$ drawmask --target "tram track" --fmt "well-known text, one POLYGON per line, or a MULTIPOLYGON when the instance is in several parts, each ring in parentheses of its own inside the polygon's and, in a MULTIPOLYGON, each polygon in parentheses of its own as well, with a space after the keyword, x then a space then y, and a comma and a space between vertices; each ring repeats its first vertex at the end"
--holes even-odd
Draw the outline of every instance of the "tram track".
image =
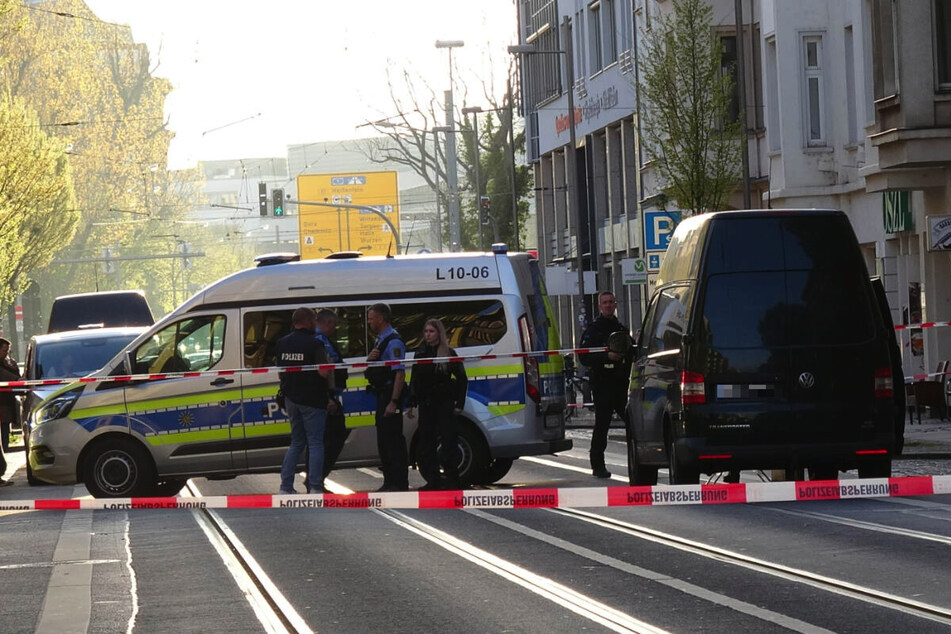
POLYGON ((801 569, 734 552, 729 550, 642 526, 585 511, 573 509, 543 509, 549 512, 666 546, 758 572, 816 588, 946 625, 951 627, 951 609, 926 603, 801 569))
MULTIPOLYGON (((247 599, 251 608, 266 632, 277 634, 311 634, 312 630, 270 579, 238 537, 227 525, 217 512, 211 509, 192 509, 192 513, 200 527, 247 599)), ((190 480, 182 492, 182 497, 200 497, 201 495, 194 483, 190 480)))

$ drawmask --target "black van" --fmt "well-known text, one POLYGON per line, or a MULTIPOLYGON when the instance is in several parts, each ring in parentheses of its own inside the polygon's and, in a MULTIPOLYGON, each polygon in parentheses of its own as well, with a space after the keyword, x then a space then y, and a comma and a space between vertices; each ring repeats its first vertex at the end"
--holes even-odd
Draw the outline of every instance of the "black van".
POLYGON ((47 332, 52 333, 87 328, 142 326, 150 326, 155 322, 144 293, 140 290, 121 290, 84 293, 57 297, 52 304, 47 332))
MULTIPOLYGON (((889 330, 885 327, 851 224, 843 212, 812 210, 760 210, 710 213, 686 219, 677 227, 663 262, 634 351, 627 434, 630 484, 656 484, 658 467, 668 466, 671 484, 697 483, 700 474, 747 469, 784 469, 796 475, 806 467, 813 479, 835 479, 839 471, 857 468, 861 477, 889 477, 896 443, 893 364, 889 356, 889 330)), ((611 344, 621 350, 624 337, 611 344)))

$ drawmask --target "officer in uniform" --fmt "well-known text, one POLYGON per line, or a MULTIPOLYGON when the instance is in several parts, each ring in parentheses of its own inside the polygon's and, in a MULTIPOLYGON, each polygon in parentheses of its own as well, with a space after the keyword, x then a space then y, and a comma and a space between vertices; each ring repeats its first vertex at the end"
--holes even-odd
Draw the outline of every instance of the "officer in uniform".
MULTIPOLYGON (((342 399, 342 395, 347 386, 348 372, 347 368, 336 368, 334 372, 334 386, 330 394, 330 400, 328 404, 328 414, 324 438, 324 477, 330 474, 350 432, 346 427, 342 399)), ((324 346, 330 361, 336 364, 343 363, 342 355, 335 341, 338 322, 338 316, 333 310, 324 308, 318 311, 316 315, 317 325, 315 332, 317 338, 324 346)))
MULTIPOLYGON (((604 454, 607 444, 607 436, 614 411, 627 423, 626 407, 628 395, 630 364, 623 354, 608 351, 599 353, 579 354, 581 363, 588 367, 595 409, 595 419, 590 452, 590 461, 593 476, 600 478, 610 478, 611 474, 606 468, 604 454)), ((620 323, 615 314, 617 302, 613 293, 609 291, 601 291, 598 296, 599 315, 582 334, 581 347, 587 348, 605 347, 611 334, 615 332, 629 332, 627 327, 620 323)))
MULTIPOLYGON (((396 366, 367 368, 365 375, 376 401, 376 410, 375 414, 378 449, 385 481, 378 491, 408 491, 408 458, 403 428, 402 404, 405 379, 405 367, 401 364, 396 366)), ((398 333, 391 325, 392 312, 386 303, 377 303, 368 308, 367 319, 368 325, 377 336, 374 346, 367 357, 367 361, 380 361, 403 360, 405 356, 405 346, 398 333)))
MULTIPOLYGON (((280 372, 280 383, 291 428, 291 441, 282 464, 280 494, 294 494, 294 478, 299 460, 306 446, 309 453, 307 469, 309 475, 323 474, 324 446, 324 434, 330 390, 333 386, 333 376, 329 368, 299 372, 280 372)), ((315 338, 316 315, 310 307, 300 307, 292 313, 292 322, 295 330, 278 341, 276 347, 277 366, 289 367, 329 363, 324 345, 315 338)), ((323 478, 308 483, 308 493, 324 493, 323 478)))

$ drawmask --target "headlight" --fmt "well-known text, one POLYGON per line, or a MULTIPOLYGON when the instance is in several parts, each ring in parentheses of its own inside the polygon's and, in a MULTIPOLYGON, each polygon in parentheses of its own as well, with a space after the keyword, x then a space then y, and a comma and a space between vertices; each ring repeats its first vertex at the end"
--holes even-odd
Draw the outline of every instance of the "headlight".
POLYGON ((83 391, 85 385, 81 384, 77 386, 50 397, 42 402, 31 414, 31 422, 34 427, 42 424, 45 422, 67 416, 83 391))

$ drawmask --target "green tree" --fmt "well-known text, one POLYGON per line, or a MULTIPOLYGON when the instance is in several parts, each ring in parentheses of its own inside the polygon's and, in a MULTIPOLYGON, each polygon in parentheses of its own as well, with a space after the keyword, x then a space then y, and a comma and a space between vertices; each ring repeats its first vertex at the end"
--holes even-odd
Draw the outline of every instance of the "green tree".
POLYGON ((8 96, 0 100, 0 179, 0 304, 7 305, 28 282, 27 273, 49 262, 61 240, 68 242, 75 230, 79 217, 75 207, 72 179, 63 141, 48 136, 40 127, 36 116, 21 100, 8 96))
POLYGON ((703 0, 674 0, 672 12, 654 23, 653 27, 643 32, 645 48, 641 63, 642 70, 640 112, 646 152, 658 168, 665 182, 664 193, 676 201, 688 215, 724 208, 740 177, 742 116, 732 121, 728 114, 734 83, 730 75, 721 71, 722 49, 720 38, 712 27, 712 8, 703 0))

